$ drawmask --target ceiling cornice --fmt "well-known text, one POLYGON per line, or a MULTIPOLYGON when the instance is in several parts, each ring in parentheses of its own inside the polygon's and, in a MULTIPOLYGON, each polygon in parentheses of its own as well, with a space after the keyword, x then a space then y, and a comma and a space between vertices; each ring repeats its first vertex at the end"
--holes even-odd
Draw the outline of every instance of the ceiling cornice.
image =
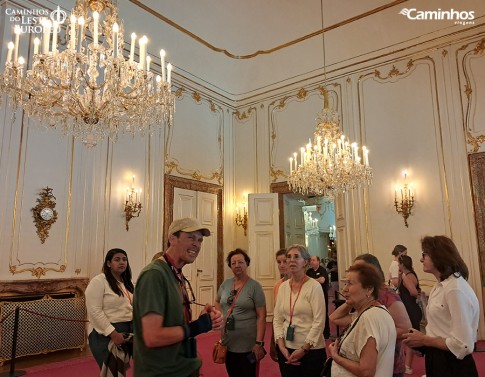
POLYGON ((217 47, 198 36, 171 20, 144 4, 138 0, 128 0, 132 3, 183 33, 215 52, 222 53, 228 57, 234 59, 250 59, 260 55, 270 54, 309 39, 320 35, 329 31, 343 26, 362 19, 408 1, 409 0, 396 0, 371 10, 347 19, 329 26, 280 45, 274 47, 266 50, 261 50, 245 55, 237 55, 230 52, 226 49, 217 47))

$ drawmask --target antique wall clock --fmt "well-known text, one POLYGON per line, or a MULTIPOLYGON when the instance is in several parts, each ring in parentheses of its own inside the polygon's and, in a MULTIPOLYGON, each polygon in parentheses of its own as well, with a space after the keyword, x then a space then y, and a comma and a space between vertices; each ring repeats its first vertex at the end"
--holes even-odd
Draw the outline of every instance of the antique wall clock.
POLYGON ((52 195, 52 188, 46 187, 40 192, 39 197, 36 201, 37 201, 37 205, 31 209, 33 214, 34 222, 37 230, 36 232, 40 239, 42 244, 44 243, 46 239, 49 235, 49 231, 52 225, 56 222, 57 218, 57 212, 55 209, 56 204, 55 202, 56 198, 52 195))

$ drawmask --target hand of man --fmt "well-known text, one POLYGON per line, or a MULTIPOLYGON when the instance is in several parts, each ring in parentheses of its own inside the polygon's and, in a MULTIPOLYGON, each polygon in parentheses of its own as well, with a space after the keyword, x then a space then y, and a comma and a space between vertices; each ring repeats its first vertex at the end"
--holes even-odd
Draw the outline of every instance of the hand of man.
POLYGON ((221 312, 214 307, 209 304, 207 304, 204 308, 201 313, 209 313, 212 323, 212 330, 220 330, 223 324, 223 317, 221 312))

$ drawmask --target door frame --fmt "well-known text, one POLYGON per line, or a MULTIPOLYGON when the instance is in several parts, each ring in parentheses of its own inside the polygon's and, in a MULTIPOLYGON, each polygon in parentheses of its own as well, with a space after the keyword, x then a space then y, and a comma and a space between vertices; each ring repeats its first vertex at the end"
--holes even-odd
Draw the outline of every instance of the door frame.
POLYGON ((284 213, 284 194, 292 193, 291 189, 286 181, 283 182, 273 183, 270 184, 270 192, 279 194, 278 195, 279 219, 279 235, 280 243, 279 248, 283 248, 285 244, 284 213))
POLYGON ((217 226, 218 234, 216 243, 217 247, 217 267, 216 290, 223 281, 223 220, 223 188, 222 186, 175 176, 167 174, 164 175, 164 212, 163 235, 163 242, 164 250, 167 246, 168 238, 168 230, 169 226, 173 220, 173 212, 174 188, 179 188, 196 191, 211 193, 217 195, 217 226))

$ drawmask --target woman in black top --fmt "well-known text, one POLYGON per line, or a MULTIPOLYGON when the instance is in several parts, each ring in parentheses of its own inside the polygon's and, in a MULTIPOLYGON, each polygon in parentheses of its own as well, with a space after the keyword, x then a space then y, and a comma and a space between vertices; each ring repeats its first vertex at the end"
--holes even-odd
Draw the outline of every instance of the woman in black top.
MULTIPOLYGON (((406 255, 401 255, 398 260, 399 264, 399 269, 400 275, 398 289, 401 299, 403 302, 409 316, 413 328, 419 331, 420 329, 420 324, 422 317, 422 312, 420 307, 417 302, 417 298, 420 292, 420 288, 418 279, 412 265, 412 258, 406 255)), ((414 354, 414 352, 408 348, 406 353, 405 366, 405 374, 413 374, 412 365, 414 354)))

